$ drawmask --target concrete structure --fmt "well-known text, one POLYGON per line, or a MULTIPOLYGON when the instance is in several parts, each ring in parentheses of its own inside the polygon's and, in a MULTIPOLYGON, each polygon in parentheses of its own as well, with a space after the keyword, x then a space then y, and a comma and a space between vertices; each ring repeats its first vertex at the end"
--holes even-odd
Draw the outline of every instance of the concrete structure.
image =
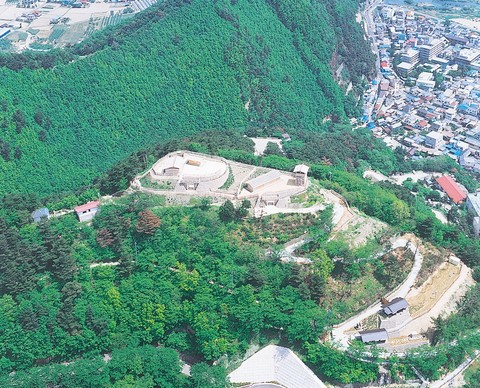
MULTIPOLYGON (((170 160, 171 164, 162 167, 161 172, 161 174, 168 176, 175 176, 179 175, 181 169, 185 163, 185 159, 181 156, 180 157, 179 155, 174 157, 170 160)), ((158 171, 154 169, 156 173, 158 171)))
POLYGON ((246 182, 245 187, 249 192, 254 192, 254 191, 271 185, 280 180, 281 176, 281 172, 277 170, 273 170, 268 172, 250 180, 246 182))
POLYGON ((441 188, 449 197, 453 202, 457 204, 463 202, 467 197, 467 193, 449 176, 443 176, 435 179, 436 181, 441 188))
POLYGON ((475 192, 477 193, 470 193, 467 195, 466 204, 467 209, 472 216, 480 217, 480 192, 475 192))
POLYGON ((474 217, 472 222, 475 235, 478 237, 480 236, 480 193, 476 192, 477 193, 469 194, 467 195, 466 204, 467 209, 469 213, 473 215, 474 217))
POLYGON ((436 149, 444 145, 445 143, 443 139, 443 135, 440 133, 433 131, 431 131, 426 135, 425 140, 425 145, 428 147, 436 149))
POLYGON ((415 65, 416 64, 419 62, 419 51, 417 50, 410 49, 408 50, 402 54, 401 59, 401 61, 407 63, 415 65))
POLYGON ((456 266, 461 266, 462 263, 460 259, 457 257, 453 255, 451 255, 448 260, 449 263, 456 266))
POLYGON ((472 222, 472 226, 473 226, 474 233, 477 238, 480 237, 480 217, 474 217, 472 222))
POLYGON ((446 34, 445 36, 448 40, 450 42, 453 44, 458 44, 465 45, 470 41, 466 38, 461 36, 459 36, 452 34, 446 34))
POLYGON ((309 169, 309 167, 303 164, 302 164, 295 166, 294 170, 295 178, 295 184, 298 186, 305 186, 307 183, 307 177, 309 169))
POLYGON ((416 82, 417 86, 423 89, 432 89, 435 87, 434 74, 427 72, 423 72, 421 73, 420 73, 416 82))
POLYGON ((401 62, 397 67, 397 69, 401 76, 405 77, 413 70, 414 66, 413 64, 405 62, 401 62))
POLYGON ((135 177, 132 181, 130 187, 134 190, 138 190, 154 194, 165 195, 167 201, 171 203, 187 203, 193 197, 211 197, 216 203, 220 203, 227 199, 233 201, 249 200, 254 206, 254 215, 260 217, 266 214, 271 214, 279 209, 286 209, 291 210, 298 209, 297 204, 292 204, 290 198, 304 192, 308 185, 308 166, 300 165, 296 167, 296 172, 287 172, 258 167, 228 160, 218 156, 209 155, 188 151, 176 151, 166 155, 157 161, 151 169, 135 177))
POLYGON ((419 52, 419 58, 422 63, 429 62, 433 57, 437 57, 439 53, 441 53, 444 48, 445 44, 443 40, 439 39, 434 39, 428 44, 418 46, 419 52))
POLYGON ((171 182, 173 186, 178 183, 178 187, 183 187, 184 190, 197 190, 201 184, 208 184, 215 182, 215 186, 220 186, 227 179, 229 171, 227 163, 220 158, 203 155, 186 151, 177 151, 167 155, 155 163, 150 172, 150 178, 155 181, 160 182, 171 182))
POLYGON ((458 54, 455 58, 455 63, 459 65, 466 66, 468 66, 480 58, 480 50, 476 49, 461 49, 458 54))
POLYGON ((80 222, 88 221, 92 220, 99 209, 99 201, 91 201, 83 205, 75 207, 74 210, 80 222))
POLYGON ((398 335, 400 329, 410 322, 412 318, 408 309, 405 309, 395 314, 387 316, 383 314, 378 315, 380 322, 379 327, 386 330, 390 336, 394 337, 398 335))
POLYGON ((306 366, 294 352, 287 348, 274 345, 268 345, 247 359, 235 370, 229 374, 230 382, 234 384, 243 384, 251 386, 247 384, 256 384, 252 386, 264 387, 305 388, 326 388, 325 384, 306 366))
POLYGON ((37 223, 43 220, 49 219, 50 217, 49 211, 48 208, 40 208, 31 213, 31 217, 32 217, 35 223, 37 223))
POLYGON ((362 342, 366 343, 375 342, 385 342, 388 338, 388 334, 387 330, 382 328, 383 329, 377 329, 362 331, 359 332, 362 342))
POLYGON ((382 304, 382 311, 378 316, 380 321, 379 328, 388 331, 389 335, 395 336, 398 335, 400 329, 406 325, 411 319, 411 316, 408 308, 409 306, 408 302, 402 297, 397 297, 389 302, 382 304))

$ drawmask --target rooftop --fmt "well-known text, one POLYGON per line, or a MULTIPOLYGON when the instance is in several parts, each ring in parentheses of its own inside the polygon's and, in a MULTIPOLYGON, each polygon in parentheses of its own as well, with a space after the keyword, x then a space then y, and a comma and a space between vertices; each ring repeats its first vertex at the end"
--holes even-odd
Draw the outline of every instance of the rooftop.
POLYGON ((387 315, 393 315, 404 309, 408 308, 408 302, 403 298, 397 297, 392 300, 392 301, 388 303, 383 306, 383 312, 387 315))
POLYGON ((388 334, 386 330, 387 329, 376 329, 372 330, 368 330, 359 332, 361 336, 362 341, 365 343, 371 342, 386 341, 388 338, 388 334))
POLYGON ((48 208, 44 208, 46 207, 38 209, 31 213, 32 218, 37 219, 35 218, 49 217, 49 212, 48 208))
POLYGON ((99 207, 99 201, 91 201, 87 203, 86 204, 75 207, 74 210, 76 213, 80 213, 99 207))
POLYGON ((305 174, 307 174, 309 170, 309 167, 303 164, 300 164, 295 166, 294 171, 295 173, 299 172, 305 174))
POLYGON ((443 135, 441 133, 433 131, 432 131, 427 134, 428 139, 429 138, 431 138, 437 140, 443 140, 443 135))
POLYGON ((476 192, 478 193, 472 193, 467 196, 469 201, 471 204, 477 215, 480 215, 480 193, 476 192))
POLYGON ((454 203, 459 203, 463 201, 467 197, 467 193, 449 176, 446 175, 435 179, 437 182, 446 193, 450 197, 454 203))
POLYGON ((245 183, 249 185, 254 189, 254 190, 258 188, 271 183, 278 179, 279 179, 282 174, 280 171, 276 170, 272 170, 268 172, 250 180, 245 183))
POLYGON ((302 387, 315 388, 326 388, 325 384, 306 366, 294 352, 287 348, 274 345, 268 345, 247 359, 235 370, 228 375, 232 383, 276 383, 287 388, 298 388, 302 387))

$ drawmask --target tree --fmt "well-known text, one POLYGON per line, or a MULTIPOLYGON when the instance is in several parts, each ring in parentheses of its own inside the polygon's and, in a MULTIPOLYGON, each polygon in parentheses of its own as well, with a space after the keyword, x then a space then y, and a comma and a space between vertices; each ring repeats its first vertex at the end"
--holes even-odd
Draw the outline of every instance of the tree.
POLYGON ((46 131, 44 130, 40 130, 38 134, 39 141, 44 142, 46 141, 47 135, 46 131))
POLYGON ((22 151, 20 147, 16 147, 14 153, 14 155, 15 159, 20 160, 22 156, 22 151))
POLYGON ((421 237, 426 238, 430 238, 432 235, 434 230, 435 222, 434 218, 429 216, 418 224, 417 228, 419 233, 421 237))
POLYGON ((181 369, 177 351, 167 348, 157 348, 149 345, 137 348, 126 348, 112 351, 112 358, 106 367, 112 383, 125 381, 126 385, 135 386, 142 381, 151 380, 153 384, 147 385, 168 388, 175 388, 184 386, 184 379, 180 373, 181 369))
POLYGON ((115 239, 112 233, 107 228, 103 228, 99 230, 98 230, 96 239, 98 244, 103 248, 107 247, 113 243, 114 243, 115 239))
POLYGON ((283 153, 280 148, 278 144, 273 142, 268 142, 265 149, 264 154, 265 156, 274 155, 283 156, 283 153))
POLYGON ((161 220, 150 210, 145 210, 139 213, 139 217, 136 228, 137 232, 149 235, 154 235, 156 230, 161 224, 161 220))
POLYGON ((332 259, 328 257, 326 251, 323 249, 319 249, 312 253, 313 267, 313 271, 317 273, 326 281, 330 276, 334 268, 334 263, 332 259))
POLYGON ((228 380, 226 368, 218 365, 216 366, 210 366, 204 363, 197 363, 191 367, 191 379, 192 381, 190 385, 191 388, 202 388, 206 387, 213 388, 227 388, 231 386, 228 380))
POLYGON ((34 119, 37 124, 41 126, 43 122, 44 118, 44 115, 42 111, 38 109, 34 116, 34 119))
POLYGON ((205 211, 209 209, 212 203, 212 199, 209 197, 202 197, 200 200, 199 208, 205 211))
POLYGON ((24 127, 26 123, 26 121, 24 113, 20 110, 16 110, 13 114, 13 119, 17 133, 20 133, 24 127))
POLYGON ((227 200, 224 204, 220 206, 219 211, 219 218, 224 222, 230 222, 234 220, 236 215, 235 207, 234 207, 233 203, 229 200, 227 200))
POLYGON ((251 205, 250 201, 246 200, 243 200, 240 206, 236 211, 236 217, 237 219, 241 219, 247 217, 248 215, 248 209, 252 208, 251 207, 251 205))

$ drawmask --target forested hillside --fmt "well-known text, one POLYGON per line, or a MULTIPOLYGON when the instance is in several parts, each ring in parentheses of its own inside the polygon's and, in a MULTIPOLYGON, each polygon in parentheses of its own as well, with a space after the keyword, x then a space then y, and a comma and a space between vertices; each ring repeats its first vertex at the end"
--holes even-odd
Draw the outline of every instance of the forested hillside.
POLYGON ((15 54, 1 57, 0 114, 1 131, 0 140, 0 192, 33 192, 43 195, 66 191, 90 182, 92 178, 132 152, 151 144, 209 129, 258 127, 282 127, 319 131, 325 119, 342 120, 355 113, 355 101, 352 95, 346 96, 334 80, 332 68, 345 64, 341 77, 344 83, 360 84, 361 77, 371 70, 372 59, 359 25, 354 21, 357 4, 349 0, 321 0, 301 2, 290 0, 246 0, 190 1, 169 0, 140 14, 128 23, 103 31, 77 46, 44 54, 35 53, 15 54))
MULTIPOLYGON (((0 360, 0 386, 101 386, 225 387, 226 365, 235 366, 251 344, 264 344, 277 341, 296 349, 320 377, 343 383, 372 382, 377 378, 379 359, 367 364, 320 341, 332 325, 352 315, 351 299, 359 289, 352 287, 370 272, 375 280, 391 286, 398 277, 397 264, 386 264, 375 252, 382 237, 351 250, 344 240, 331 239, 331 211, 329 207, 317 217, 308 215, 278 215, 256 219, 245 217, 244 204, 233 205, 229 220, 222 210, 205 199, 193 200, 189 206, 167 206, 165 198, 134 193, 104 204, 91 225, 78 223, 72 214, 35 224, 31 223, 30 212, 40 205, 32 195, 13 195, 0 198, 0 341, 2 352, 0 360), (278 260, 279 246, 306 231, 314 238, 310 255, 315 263, 304 267, 278 260), (191 378, 181 377, 179 356, 193 365, 191 378), (216 367, 206 366, 216 360, 221 360, 216 367), (343 296, 334 293, 339 285, 343 296), (273 255, 264 255, 269 247, 273 255), (342 261, 331 260, 341 255, 342 261)), ((297 163, 309 162, 311 174, 322 187, 337 190, 353 206, 390 224, 397 233, 414 232, 425 240, 454 252, 473 269, 475 281, 480 279, 480 245, 478 239, 470 237, 464 222, 440 223, 425 204, 427 192, 413 195, 408 188, 387 183, 375 185, 350 172, 367 164, 388 169, 401 167, 401 157, 389 151, 379 154, 372 143, 369 147, 367 131, 362 131, 352 140, 333 129, 320 145, 320 135, 310 137, 318 152, 312 152, 302 132, 289 145, 288 157, 275 154, 259 157, 253 155, 250 140, 236 133, 219 131, 204 132, 136 153, 110 170, 97 183, 101 191, 116 191, 149 161, 173 149, 189 149, 217 154, 263 166, 291 171, 297 163), (324 147, 337 147, 330 160, 324 160, 324 147), (364 150, 357 160, 351 160, 351 148, 364 150)), ((434 379, 461 363, 469 352, 478 348, 479 288, 478 283, 460 303, 458 314, 435 321, 434 347, 420 348, 403 359, 392 358, 389 370, 393 379, 414 377, 412 365, 426 377, 434 379)))

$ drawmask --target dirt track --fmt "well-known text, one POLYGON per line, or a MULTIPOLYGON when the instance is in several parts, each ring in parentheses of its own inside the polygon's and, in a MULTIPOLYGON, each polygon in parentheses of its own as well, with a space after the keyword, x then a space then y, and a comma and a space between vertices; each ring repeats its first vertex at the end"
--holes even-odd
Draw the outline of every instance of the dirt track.
POLYGON ((455 311, 457 302, 466 292, 470 286, 474 284, 474 281, 472 277, 471 270, 466 266, 462 264, 459 276, 438 300, 430 311, 415 319, 402 329, 401 335, 408 335, 414 332, 420 333, 425 331, 432 326, 432 318, 435 318, 439 316, 446 316, 455 311))

